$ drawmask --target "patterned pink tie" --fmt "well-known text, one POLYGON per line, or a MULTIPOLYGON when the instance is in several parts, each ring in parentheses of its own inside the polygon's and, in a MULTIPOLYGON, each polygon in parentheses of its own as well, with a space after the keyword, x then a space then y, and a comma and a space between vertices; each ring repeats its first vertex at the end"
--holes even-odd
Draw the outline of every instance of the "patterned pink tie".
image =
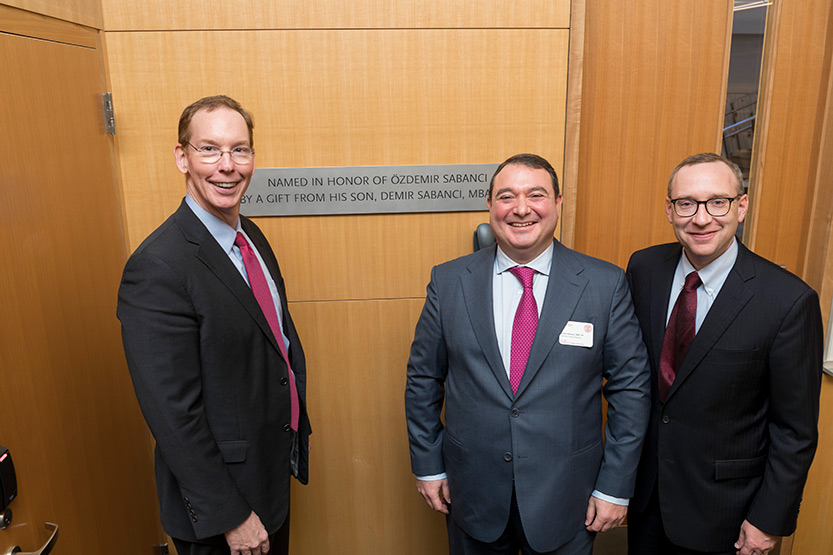
POLYGON ((702 283, 697 272, 691 272, 686 277, 683 289, 680 293, 670 315, 662 345, 660 360, 658 382, 659 387, 658 391, 660 400, 665 403, 668 393, 675 379, 677 370, 684 359, 695 336, 697 299, 696 289, 702 283))
POLYGON ((291 420, 290 425, 293 430, 298 431, 299 413, 299 400, 294 375, 292 371, 280 327, 275 307, 275 303, 270 291, 260 264, 255 253, 243 235, 238 231, 234 244, 240 248, 245 268, 252 291, 272 331, 288 369, 291 407, 291 420))
POLYGON ((510 362, 510 385, 514 394, 516 393, 524 372, 537 328, 538 320, 537 304, 532 289, 534 276, 536 272, 533 268, 516 266, 509 270, 516 276, 523 286, 523 292, 515 316, 512 330, 510 362))

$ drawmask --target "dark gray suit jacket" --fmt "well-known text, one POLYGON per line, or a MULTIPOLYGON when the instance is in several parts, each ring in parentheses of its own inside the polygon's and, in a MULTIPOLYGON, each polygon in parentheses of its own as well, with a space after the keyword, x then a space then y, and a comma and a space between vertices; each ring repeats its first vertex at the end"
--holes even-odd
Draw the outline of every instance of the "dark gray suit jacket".
POLYGON ((649 406, 648 362, 623 271, 610 264, 572 251, 556 241, 547 292, 525 373, 514 397, 499 351, 494 325, 492 283, 495 247, 434 267, 410 353, 405 396, 412 468, 415 475, 448 474, 453 517, 468 534, 486 543, 497 539, 507 525, 513 481, 526 537, 535 551, 552 551, 582 530, 589 497, 594 488, 611 496, 627 498, 632 495, 638 458, 647 421, 649 406), (559 336, 569 320, 593 324, 593 347, 560 345, 559 336), (605 443, 602 437, 602 389, 609 404, 605 443), (445 425, 440 417, 445 403, 445 425))
MULTIPOLYGON (((253 510, 271 534, 284 522, 289 505, 290 405, 287 368, 274 337, 249 286, 211 234, 183 201, 178 210, 145 240, 127 261, 119 293, 118 316, 121 321, 124 349, 138 400, 156 442, 156 474, 163 526, 169 535, 183 540, 221 542, 222 538, 212 538, 241 524, 253 510)), ((310 430, 305 404, 306 374, 304 353, 288 310, 283 280, 275 257, 265 237, 251 221, 241 216, 241 225, 264 259, 281 295, 283 328, 290 342, 290 358, 301 402, 299 480, 306 484, 308 477, 307 447, 310 430)))
MULTIPOLYGON (((670 390, 665 404, 660 403, 654 386, 651 417, 631 512, 643 510, 656 483, 666 535, 677 545, 700 551, 731 550, 744 519, 771 535, 785 536, 794 532, 802 491, 816 447, 822 358, 822 328, 818 298, 815 292, 797 277, 749 251, 741 243, 736 262, 698 332, 670 390)), ((651 363, 652 384, 657 384, 657 371, 674 273, 682 252, 678 242, 653 247, 634 253, 628 267, 628 276, 651 363)))

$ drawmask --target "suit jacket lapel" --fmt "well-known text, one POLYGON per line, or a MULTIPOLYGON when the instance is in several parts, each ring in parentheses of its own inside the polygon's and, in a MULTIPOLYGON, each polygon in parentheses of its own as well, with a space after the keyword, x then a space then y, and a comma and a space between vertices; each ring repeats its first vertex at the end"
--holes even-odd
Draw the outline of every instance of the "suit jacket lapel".
POLYGON ((232 262, 207 229, 187 205, 183 202, 175 214, 177 224, 188 241, 197 246, 195 255, 230 291, 244 307, 258 325, 267 336, 275 349, 280 351, 266 319, 250 288, 232 262))
POLYGON ((753 296, 753 292, 748 286, 746 282, 755 277, 754 264, 752 260, 748 255, 749 251, 743 245, 739 244, 738 257, 719 293, 697 333, 669 391, 667 399, 671 398, 674 393, 695 369, 720 338, 738 314, 753 296))
POLYGON ((493 288, 494 262, 496 247, 480 250, 467 267, 468 272, 461 275, 460 282, 473 331, 492 372, 506 394, 510 398, 514 397, 507 376, 498 345, 495 331, 492 286, 493 288))
POLYGON ((544 303, 525 371, 518 388, 516 398, 521 395, 538 372, 559 338, 561 332, 569 320, 587 284, 587 278, 582 275, 584 267, 571 251, 558 242, 554 241, 553 259, 544 303))
POLYGON ((650 309, 651 359, 655 361, 658 368, 666 326, 666 321, 668 314, 668 304, 672 290, 674 274, 682 252, 682 248, 678 243, 674 243, 663 258, 661 263, 656 272, 651 275, 649 287, 655 293, 650 295, 650 309))

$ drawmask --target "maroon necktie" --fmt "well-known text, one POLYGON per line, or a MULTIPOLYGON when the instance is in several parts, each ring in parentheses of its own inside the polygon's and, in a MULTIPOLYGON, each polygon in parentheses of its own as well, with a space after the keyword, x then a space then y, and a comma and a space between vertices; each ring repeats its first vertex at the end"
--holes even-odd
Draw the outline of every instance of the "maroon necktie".
POLYGON ((296 385, 281 331, 277 315, 274 301, 257 256, 243 235, 238 231, 234 244, 240 248, 245 268, 252 291, 272 331, 288 369, 291 404, 291 419, 290 427, 297 432, 299 419, 299 403, 296 385))
POLYGON ((675 379, 677 370, 684 359, 695 336, 697 300, 696 290, 701 281, 697 272, 691 272, 686 277, 683 289, 680 293, 670 315, 662 345, 660 360, 658 381, 659 389, 659 397, 662 402, 666 400, 668 392, 675 379))
POLYGON ((538 311, 532 288, 534 275, 536 271, 532 268, 515 266, 509 270, 516 276, 523 286, 523 292, 515 316, 512 329, 510 363, 510 385, 514 394, 517 390, 525 369, 538 324, 538 311))

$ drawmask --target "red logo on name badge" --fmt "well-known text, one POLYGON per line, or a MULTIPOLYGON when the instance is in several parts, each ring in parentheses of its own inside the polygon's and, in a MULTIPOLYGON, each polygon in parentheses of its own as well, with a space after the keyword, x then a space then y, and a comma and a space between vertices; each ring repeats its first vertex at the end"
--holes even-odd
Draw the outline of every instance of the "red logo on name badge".
POLYGON ((584 328, 585 333, 590 333, 592 330, 592 325, 588 324, 586 324, 585 323, 584 328))

